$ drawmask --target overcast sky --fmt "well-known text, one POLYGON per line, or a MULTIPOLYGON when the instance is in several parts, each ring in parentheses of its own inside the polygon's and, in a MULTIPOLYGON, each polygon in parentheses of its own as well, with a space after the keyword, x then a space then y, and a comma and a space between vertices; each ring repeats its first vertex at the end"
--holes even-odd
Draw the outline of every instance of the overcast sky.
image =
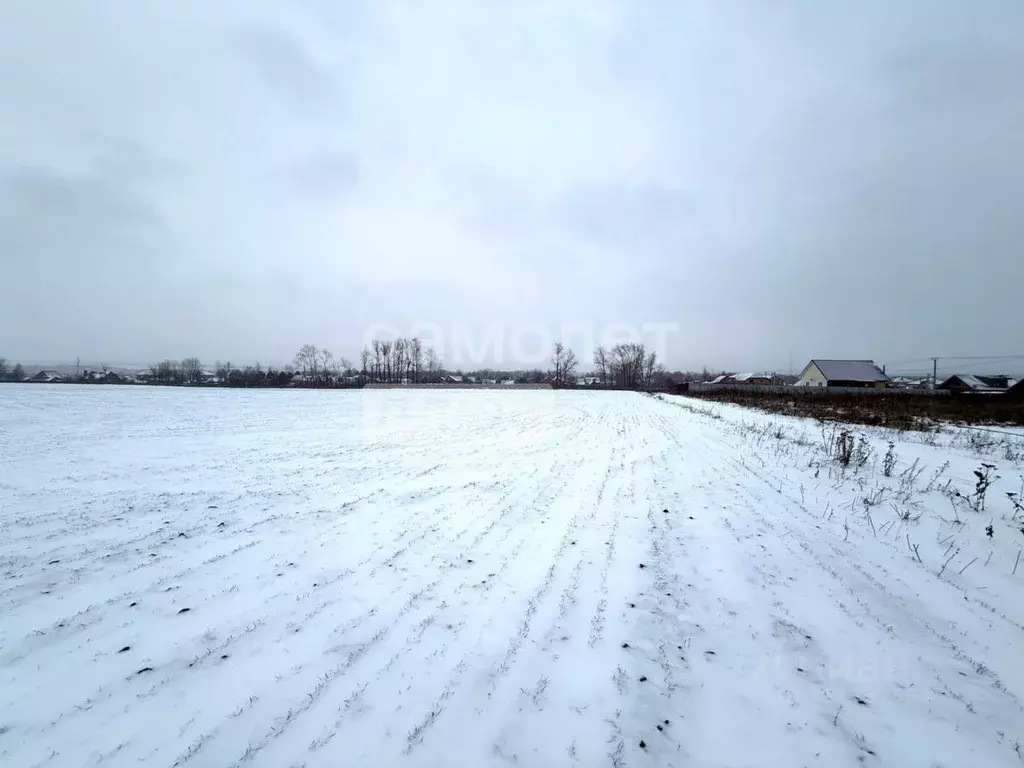
POLYGON ((169 356, 285 363, 307 341, 355 359, 367 328, 386 323, 405 333, 420 322, 482 337, 540 326, 550 328, 679 323, 666 354, 670 367, 800 368, 808 357, 872 357, 881 363, 939 355, 1024 355, 1024 4, 1020 0, 860 2, 413 1, 182 2, 4 0, 0 12, 0 354, 11 359, 148 363, 169 356))

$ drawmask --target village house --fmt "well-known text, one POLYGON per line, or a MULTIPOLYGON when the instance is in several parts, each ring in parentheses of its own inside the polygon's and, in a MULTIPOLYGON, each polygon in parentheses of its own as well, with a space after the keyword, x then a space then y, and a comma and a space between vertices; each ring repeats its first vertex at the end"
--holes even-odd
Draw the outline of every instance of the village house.
POLYGON ((25 383, 61 383, 65 381, 65 378, 56 371, 40 370, 40 371, 24 380, 25 383))
POLYGON ((118 384, 122 382, 122 377, 113 371, 107 370, 96 371, 86 370, 82 376, 83 380, 93 383, 118 384))
POLYGON ((931 388, 931 377, 924 377, 903 376, 892 378, 892 383, 895 388, 907 390, 923 390, 931 388))
POLYGON ((772 385, 775 378, 773 373, 742 373, 733 375, 727 379, 727 383, 732 383, 748 385, 772 385))
POLYGON ((991 394, 1005 393, 1011 384, 1009 377, 1002 375, 954 374, 935 386, 939 389, 958 393, 991 394))
POLYGON ((812 359, 803 370, 794 386, 819 387, 844 387, 883 388, 891 386, 891 382, 887 375, 872 360, 838 360, 812 359))

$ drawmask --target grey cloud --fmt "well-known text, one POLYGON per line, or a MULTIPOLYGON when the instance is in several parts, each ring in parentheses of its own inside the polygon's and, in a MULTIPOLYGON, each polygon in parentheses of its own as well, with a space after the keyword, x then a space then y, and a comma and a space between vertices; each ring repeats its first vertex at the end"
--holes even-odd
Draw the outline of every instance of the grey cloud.
POLYGON ((97 152, 93 161, 95 174, 111 183, 130 185, 136 188, 149 185, 159 185, 182 180, 187 173, 182 163, 174 161, 148 149, 136 141, 120 139, 97 142, 97 152))
POLYGON ((292 189, 301 195, 316 197, 334 197, 352 190, 359 177, 358 167, 353 157, 347 153, 327 150, 304 156, 286 165, 281 172, 281 176, 289 183, 292 189))
POLYGON ((582 240, 619 245, 629 243, 641 247, 679 234, 697 218, 697 203, 694 195, 676 187, 657 183, 584 184, 571 186, 554 194, 540 195, 527 183, 511 182, 480 171, 455 177, 467 210, 467 220, 484 230, 499 233, 505 237, 530 237, 537 229, 557 231, 582 240))
POLYGON ((83 306, 88 319, 75 318, 82 326, 68 334, 74 337, 82 328, 103 321, 89 305, 93 301, 110 302, 118 315, 134 304, 136 297, 169 287, 158 279, 172 250, 173 238, 159 209, 140 192, 94 174, 73 174, 42 167, 19 167, 0 171, 0 257, 3 261, 3 280, 8 293, 0 309, 0 327, 7 328, 17 342, 16 331, 26 332, 69 322, 83 306))
POLYGON ((25 339, 48 339, 36 355, 73 356, 82 345, 83 336, 91 337, 115 355, 120 353, 112 341, 124 331, 112 323, 130 323, 133 334, 146 324, 128 320, 124 313, 152 311, 171 284, 158 279, 172 249, 172 237, 158 208, 141 193, 125 185, 93 173, 71 173, 50 168, 31 166, 0 169, 0 256, 5 294, 0 310, 0 339, 27 359, 37 343, 25 344, 25 339))
POLYGON ((571 190, 560 199, 552 211, 552 216, 564 226, 572 228, 579 237, 624 244, 632 244, 642 247, 646 244, 662 243, 668 238, 678 238, 695 219, 697 210, 694 196, 680 189, 658 184, 649 183, 644 185, 615 185, 583 187, 571 190))
POLYGON ((250 62, 271 90, 283 101, 292 107, 307 111, 319 111, 338 97, 337 84, 325 66, 320 63, 308 47, 294 34, 284 29, 261 25, 252 25, 239 28, 233 34, 235 44, 246 60, 250 62))
POLYGON ((87 3, 73 6, 73 25, 60 25, 45 4, 7 4, 0 12, 0 67, 19 74, 0 83, 0 271, 11 300, 0 303, 0 354, 51 358, 66 351, 145 363, 165 355, 288 361, 300 343, 313 342, 353 357, 371 322, 468 326, 676 321, 683 327, 666 361, 670 366, 781 368, 810 356, 867 356, 882 361, 948 354, 1021 352, 1024 328, 1015 316, 1024 264, 1017 251, 1024 238, 1024 108, 1015 74, 1024 70, 1024 5, 994 0, 983 10, 952 2, 762 4, 579 2, 534 9, 513 3, 494 16, 469 3, 432 6, 309 1, 296 4, 133 5, 114 28, 87 3), (72 311, 38 311, 21 296, 46 296, 72 311), (116 297, 99 310, 82 295, 116 297))
POLYGON ((982 47, 976 50, 945 50, 935 47, 903 52, 894 56, 885 64, 884 71, 891 77, 890 84, 894 95, 920 108, 949 112, 962 111, 968 108, 1009 108, 1018 115, 1023 111, 1019 93, 1019 78, 1017 69, 1021 56, 1017 46, 998 44, 993 47, 982 47))
POLYGON ((108 241, 120 235, 156 231, 162 227, 162 218, 156 207, 143 196, 124 186, 98 175, 62 173, 46 167, 16 167, 0 171, 0 213, 5 223, 4 231, 20 238, 33 255, 46 256, 42 243, 52 243, 58 238, 66 241, 65 249, 75 248, 91 242, 108 241))

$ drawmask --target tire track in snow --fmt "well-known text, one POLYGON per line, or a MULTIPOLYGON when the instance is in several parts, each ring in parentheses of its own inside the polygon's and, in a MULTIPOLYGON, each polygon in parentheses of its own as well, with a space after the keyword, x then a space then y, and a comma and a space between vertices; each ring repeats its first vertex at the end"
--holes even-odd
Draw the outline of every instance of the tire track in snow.
MULTIPOLYGON (((457 585, 441 588, 443 581, 453 570, 442 567, 440 576, 411 597, 394 618, 379 623, 380 628, 366 643, 355 648, 355 659, 351 655, 340 664, 320 677, 313 691, 309 692, 299 705, 278 719, 276 725, 258 741, 252 743, 236 764, 242 765, 261 753, 286 732, 321 699, 328 686, 336 679, 346 677, 355 664, 392 635, 399 619, 423 607, 419 600, 430 593, 435 608, 445 601, 436 595, 460 595, 476 577, 469 570, 457 585)), ((533 502, 523 505, 519 518, 495 539, 495 548, 502 546, 513 530, 523 530, 522 536, 525 541, 526 531, 522 521, 536 509, 536 501, 542 497, 542 492, 533 502)), ((366 675, 367 682, 356 685, 364 690, 370 678, 376 683, 383 674, 411 651, 412 647, 406 644, 398 653, 394 654, 375 671, 366 675)), ((352 626, 343 627, 346 635, 361 626, 364 621, 377 615, 377 611, 373 608, 352 626)), ((504 507, 503 517, 511 507, 507 502, 510 496, 506 491, 499 498, 497 506, 504 507)), ((413 630, 431 616, 430 612, 425 618, 408 622, 413 630)), ((326 744, 332 741, 322 734, 310 742, 326 744)), ((463 529, 452 538, 460 540, 468 529, 463 529)), ((452 694, 442 691, 442 702, 452 694)), ((442 559, 441 554, 435 554, 432 563, 442 559)), ((345 698, 345 702, 355 694, 354 689, 345 698)), ((498 530, 493 526, 485 526, 491 532, 498 530)), ((472 518, 471 522, 476 522, 479 518, 472 518)), ((516 549, 523 545, 521 540, 516 549)), ((423 615, 421 610, 416 616, 423 615)), ((482 542, 486 536, 480 536, 482 542)))
MULTIPOLYGON (((508 674, 523 643, 530 634, 533 619, 552 586, 558 561, 551 563, 544 576, 544 580, 529 599, 524 613, 517 626, 516 634, 509 639, 506 651, 501 660, 489 671, 488 696, 493 696, 501 680, 508 674)), ((426 731, 434 725, 443 712, 443 703, 451 698, 460 687, 464 674, 469 668, 468 659, 475 651, 470 648, 454 666, 442 690, 433 700, 425 716, 409 732, 406 755, 423 742, 426 731)), ((523 537, 507 557, 503 558, 501 572, 507 570, 516 560, 520 550, 527 538, 525 530, 523 537)), ((564 489, 567 483, 563 479, 561 489, 554 493, 547 489, 542 490, 535 501, 543 505, 550 504, 564 489)), ((563 551, 570 540, 578 514, 578 509, 562 537, 558 551, 563 551)), ((481 640, 487 629, 486 625, 480 631, 481 640)), ((579 461, 572 469, 577 470, 583 461, 579 461)), ((564 470, 554 475, 564 477, 564 470)))
MULTIPOLYGON (((536 509, 547 493, 543 491, 529 503, 524 505, 519 516, 495 541, 493 549, 485 555, 485 560, 495 557, 501 557, 502 564, 486 583, 483 591, 488 591, 499 582, 499 578, 502 574, 516 558, 527 538, 526 530, 523 525, 525 518, 536 509), (500 551, 512 532, 522 528, 522 534, 508 555, 500 556, 500 551)), ((410 729, 406 747, 407 751, 421 741, 426 730, 434 724, 443 707, 443 703, 453 695, 467 667, 468 651, 451 671, 441 691, 434 699, 425 717, 410 729)), ((423 660, 435 664, 446 656, 450 644, 446 644, 439 653, 435 652, 423 660)), ((394 666, 396 660, 393 656, 382 672, 394 666)), ((495 530, 495 526, 489 524, 483 533, 488 534, 495 530)), ((507 506, 501 515, 502 520, 513 507, 507 506)), ((460 625, 451 639, 456 639, 463 626, 460 625)), ((453 594, 461 594, 462 588, 454 590, 453 594)), ((487 626, 480 632, 481 638, 487 626)), ((412 648, 407 648, 403 653, 408 652, 412 648)))
MULTIPOLYGON (((506 651, 490 669, 486 689, 488 698, 492 700, 492 706, 499 710, 504 709, 494 698, 500 693, 502 682, 512 670, 519 652, 532 633, 535 618, 540 612, 548 595, 552 592, 561 561, 578 533, 581 517, 581 504, 574 500, 573 511, 541 582, 528 600, 524 613, 516 626, 515 634, 510 637, 506 651)), ((422 720, 415 724, 410 731, 409 752, 423 741, 427 731, 434 728, 442 715, 444 703, 453 697, 461 686, 465 671, 469 669, 468 661, 472 651, 462 657, 452 670, 440 692, 433 700, 422 720)), ((574 479, 572 487, 581 490, 596 487, 599 494, 603 492, 603 485, 597 485, 581 479, 577 472, 582 463, 582 457, 578 457, 576 466, 571 473, 574 479)), ((567 483, 563 480, 557 491, 548 491, 548 499, 539 497, 539 501, 553 506, 563 494, 575 500, 577 492, 566 494, 567 483)), ((564 471, 555 476, 564 476, 564 471)))
MULTIPOLYGON (((314 592, 307 592, 294 598, 295 587, 281 591, 273 599, 295 599, 300 605, 290 611, 270 613, 276 620, 273 625, 283 631, 286 624, 291 624, 302 610, 301 601, 310 596, 314 592)), ((118 687, 102 690, 103 696, 98 696, 99 691, 91 695, 85 702, 90 710, 98 700, 110 698, 118 693, 118 687)), ((181 682, 170 677, 163 677, 157 682, 156 686, 147 691, 147 695, 153 696, 161 686, 181 682)), ((323 610, 325 606, 336 602, 336 598, 321 602, 305 614, 307 619, 313 617, 323 610)), ((373 613, 363 615, 356 621, 349 623, 347 628, 351 630, 356 628, 374 614, 373 613)), ((229 635, 229 642, 248 636, 248 632, 240 632, 229 635)), ((207 658, 213 658, 212 653, 206 651, 198 659, 194 659, 194 663, 204 663, 207 658)), ((323 580, 317 584, 320 589, 330 586, 332 580, 323 580)), ((229 649, 226 644, 222 643, 214 647, 221 652, 229 649)), ((252 638, 253 643, 264 643, 266 638, 259 640, 252 638)), ((262 625, 267 624, 264 617, 256 623, 262 625)), ((82 711, 82 707, 73 709, 73 713, 82 711)), ((350 575, 347 571, 341 575, 350 575)), ((300 669, 292 672, 300 672, 300 669)), ((265 636, 265 632, 260 635, 265 636)))

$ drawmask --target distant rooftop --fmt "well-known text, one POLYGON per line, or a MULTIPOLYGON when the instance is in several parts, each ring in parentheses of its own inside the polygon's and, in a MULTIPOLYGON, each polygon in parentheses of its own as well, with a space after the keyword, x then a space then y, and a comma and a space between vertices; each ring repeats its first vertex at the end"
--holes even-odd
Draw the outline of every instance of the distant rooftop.
POLYGON ((815 359, 811 361, 821 372, 824 377, 830 381, 879 382, 889 381, 886 375, 872 360, 835 360, 815 359))

